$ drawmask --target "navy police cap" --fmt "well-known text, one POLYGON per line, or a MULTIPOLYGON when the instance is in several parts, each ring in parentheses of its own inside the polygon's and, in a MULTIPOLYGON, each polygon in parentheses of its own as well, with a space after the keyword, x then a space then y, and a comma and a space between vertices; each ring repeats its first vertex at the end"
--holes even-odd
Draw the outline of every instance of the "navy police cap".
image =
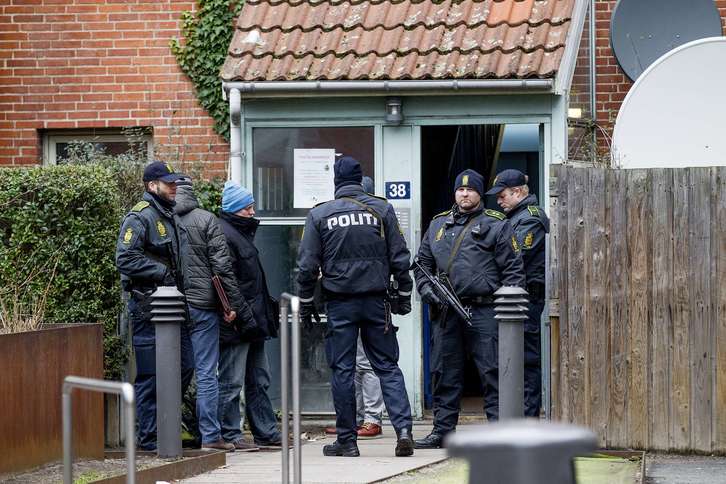
POLYGON ((523 173, 515 169, 506 169, 499 173, 495 178, 492 188, 486 192, 486 195, 496 195, 507 188, 517 187, 522 186, 527 184, 526 177, 523 173))
POLYGON ((184 177, 182 174, 176 173, 170 164, 159 161, 155 161, 146 166, 143 175, 143 181, 148 182, 156 180, 160 180, 166 183, 173 183, 184 177))

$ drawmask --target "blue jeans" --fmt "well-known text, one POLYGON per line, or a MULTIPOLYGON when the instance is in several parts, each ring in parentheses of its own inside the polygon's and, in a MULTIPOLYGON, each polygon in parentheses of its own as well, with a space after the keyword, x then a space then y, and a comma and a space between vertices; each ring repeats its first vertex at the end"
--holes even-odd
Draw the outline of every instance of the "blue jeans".
POLYGON ((267 359, 264 348, 264 341, 244 342, 225 345, 220 347, 219 370, 219 415, 222 437, 226 442, 233 442, 242 438, 243 412, 247 417, 256 443, 263 444, 278 442, 281 437, 276 425, 277 421, 269 398, 268 391, 270 378, 267 359), (246 404, 240 405, 240 395, 244 390, 246 404))
POLYGON ((189 312, 193 324, 190 334, 193 352, 197 386, 196 409, 203 444, 215 442, 221 438, 220 426, 217 413, 218 407, 217 363, 219 358, 219 317, 215 311, 199 309, 189 306, 189 312))

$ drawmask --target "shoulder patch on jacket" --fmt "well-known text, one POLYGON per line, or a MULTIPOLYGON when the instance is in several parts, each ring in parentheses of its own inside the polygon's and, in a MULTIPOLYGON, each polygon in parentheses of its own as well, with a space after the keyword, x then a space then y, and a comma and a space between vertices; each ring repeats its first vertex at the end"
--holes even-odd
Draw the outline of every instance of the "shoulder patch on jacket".
POLYGON ((505 220, 506 216, 502 213, 496 210, 488 209, 487 209, 483 212, 487 215, 493 218, 495 218, 499 220, 505 220))
POLYGON ((146 201, 141 201, 136 204, 136 205, 135 204, 131 210, 133 212, 139 212, 151 205, 146 201))
POLYGON ((435 215, 434 216, 432 219, 432 220, 437 218, 440 217, 448 215, 451 213, 451 210, 446 210, 448 211, 445 211, 435 215))
POLYGON ((529 212, 532 216, 539 217, 540 213, 539 212, 539 208, 536 206, 528 206, 527 208, 529 212))

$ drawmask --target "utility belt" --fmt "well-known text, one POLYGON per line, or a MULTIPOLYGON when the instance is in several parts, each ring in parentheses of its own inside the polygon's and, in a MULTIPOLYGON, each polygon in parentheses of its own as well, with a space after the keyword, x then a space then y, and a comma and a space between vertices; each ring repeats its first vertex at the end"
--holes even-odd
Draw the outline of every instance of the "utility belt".
POLYGON ((530 302, 543 301, 545 297, 545 284, 538 282, 528 283, 526 289, 529 295, 530 302))
POLYGON ((461 302, 464 306, 483 306, 490 305, 494 304, 494 296, 476 296, 474 297, 461 297, 459 298, 461 302))

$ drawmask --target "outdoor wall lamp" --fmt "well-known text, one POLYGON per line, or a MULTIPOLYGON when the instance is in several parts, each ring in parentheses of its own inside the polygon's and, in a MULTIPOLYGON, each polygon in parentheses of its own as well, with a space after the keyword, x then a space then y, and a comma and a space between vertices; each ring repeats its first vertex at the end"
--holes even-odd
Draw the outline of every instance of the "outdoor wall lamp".
POLYGON ((386 97, 385 120, 386 122, 392 124, 399 125, 403 122, 402 102, 401 98, 397 97, 386 97))

